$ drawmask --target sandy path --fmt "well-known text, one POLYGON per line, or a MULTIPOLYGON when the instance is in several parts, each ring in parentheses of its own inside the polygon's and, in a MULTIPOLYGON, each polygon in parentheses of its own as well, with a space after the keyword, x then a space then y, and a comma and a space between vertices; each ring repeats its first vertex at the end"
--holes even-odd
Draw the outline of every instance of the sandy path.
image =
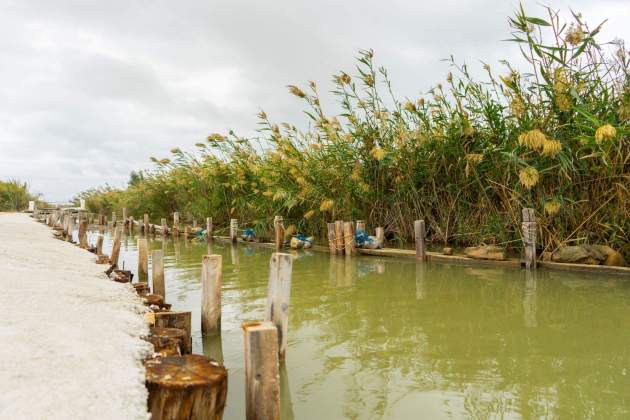
POLYGON ((138 337, 146 332, 140 302, 129 286, 107 280, 103 274, 104 266, 94 264, 94 255, 71 244, 54 239, 49 228, 22 214, 0 213, 0 419, 146 419, 146 390, 144 384, 144 370, 139 360, 147 350, 147 344, 138 337))

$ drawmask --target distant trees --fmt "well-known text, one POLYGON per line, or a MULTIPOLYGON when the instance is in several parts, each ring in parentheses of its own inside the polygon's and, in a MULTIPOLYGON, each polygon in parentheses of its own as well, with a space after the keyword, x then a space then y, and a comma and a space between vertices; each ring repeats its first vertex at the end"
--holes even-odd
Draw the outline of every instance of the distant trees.
POLYGON ((29 192, 27 183, 12 179, 7 181, 0 181, 0 211, 18 211, 27 208, 29 200, 33 200, 37 197, 29 192))

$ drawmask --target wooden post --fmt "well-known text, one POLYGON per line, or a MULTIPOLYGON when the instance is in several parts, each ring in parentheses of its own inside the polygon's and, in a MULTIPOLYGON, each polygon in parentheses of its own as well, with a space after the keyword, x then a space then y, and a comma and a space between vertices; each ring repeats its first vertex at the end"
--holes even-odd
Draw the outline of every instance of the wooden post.
POLYGON ((192 221, 192 228, 195 229, 197 228, 197 221, 194 217, 192 221))
POLYGON ((149 235, 150 231, 149 220, 149 215, 145 213, 143 216, 143 232, 145 235, 149 235))
POLYGON ((284 242, 284 237, 285 231, 283 223, 283 216, 274 216, 275 245, 277 251, 281 250, 283 246, 284 242))
POLYGON ((344 222, 344 239, 345 255, 352 255, 355 253, 354 228, 354 224, 351 222, 344 222))
POLYGON ((356 231, 364 231, 365 233, 365 222, 361 220, 357 220, 356 223, 356 231))
POLYGON ((74 223, 74 216, 70 215, 68 215, 67 240, 67 241, 71 242, 73 241, 74 223))
POLYGON ((121 241, 121 233, 119 229, 115 229, 113 244, 111 253, 110 258, 110 264, 113 266, 117 266, 118 261, 119 257, 121 241))
POLYGON ((179 236, 179 212, 174 212, 173 215, 173 224, 172 233, 175 237, 179 236))
POLYGON ((103 235, 99 234, 97 238, 96 247, 96 255, 98 256, 102 255, 102 248, 104 239, 103 235))
POLYGON ((211 217, 207 217, 206 220, 206 233, 207 241, 210 242, 212 241, 213 231, 213 221, 211 217))
POLYGON ((292 258, 291 254, 279 253, 273 253, 270 262, 270 269, 268 289, 267 303, 265 315, 265 321, 270 321, 278 328, 278 348, 279 360, 284 360, 287 346, 287 339, 289 308, 290 299, 292 268, 292 258))
POLYGON ((151 315, 154 319, 154 327, 177 328, 185 330, 187 339, 186 339, 184 352, 187 354, 191 353, 192 349, 191 334, 191 311, 170 311, 166 312, 157 312, 151 315))
POLYGON ((184 228, 184 239, 186 240, 188 239, 190 234, 190 230, 188 225, 185 225, 184 228))
POLYGON ((116 213, 114 210, 112 213, 112 225, 115 229, 117 221, 116 218, 116 213))
POLYGON ((375 230, 375 236, 376 240, 380 247, 384 247, 385 236, 384 235, 384 228, 382 227, 377 227, 375 230))
POLYGON ((123 225, 126 226, 127 226, 128 220, 127 208, 123 206, 122 211, 123 225))
POLYGON ((221 255, 204 255, 202 261, 202 296, 201 319, 202 334, 221 333, 221 285, 222 259, 221 255))
POLYGON ((337 220, 339 221, 335 221, 335 246, 336 254, 340 254, 343 255, 344 251, 343 225, 343 221, 337 220))
POLYGON ((336 251, 336 247, 335 228, 335 224, 333 223, 327 223, 327 233, 329 244, 330 253, 335 255, 336 251))
POLYGON ((163 236, 167 236, 168 231, 166 218, 161 218, 161 222, 162 234, 163 236))
POLYGON ((80 210, 85 211, 86 209, 86 200, 84 199, 80 199, 80 210))
POLYGON ((152 269, 152 278, 153 294, 159 295, 166 299, 165 290, 164 265, 163 256, 164 254, 162 250, 153 250, 151 255, 152 269))
POLYGON ((133 216, 129 216, 129 234, 132 235, 133 235, 135 228, 135 221, 133 216))
POLYGON ((422 261, 426 261, 425 239, 426 235, 425 222, 424 220, 415 220, 414 223, 415 247, 416 253, 416 258, 422 261))
POLYGON ((148 241, 145 237, 137 240, 138 254, 138 277, 140 282, 148 282, 148 241))
POLYGON ((246 420, 280 420, 280 394, 278 348, 278 333, 276 327, 270 322, 243 323, 244 337, 245 363, 246 409, 246 420))
POLYGON ((87 220, 82 220, 79 225, 79 230, 78 234, 79 238, 79 244, 81 248, 86 249, 87 249, 88 246, 87 241, 87 220))
POLYGON ((237 242, 238 232, 238 220, 236 219, 231 219, 230 222, 230 239, 232 243, 236 243, 237 242))
POLYGON ((526 269, 536 269, 537 264, 536 259, 536 243, 537 225, 535 213, 533 208, 522 208, 522 234, 525 258, 526 269))
POLYGON ((198 355, 186 355, 165 357, 148 360, 145 365, 146 369, 146 384, 148 392, 148 408, 152 420, 198 419, 218 420, 222 419, 227 395, 228 383, 227 371, 224 367, 204 356, 198 355))

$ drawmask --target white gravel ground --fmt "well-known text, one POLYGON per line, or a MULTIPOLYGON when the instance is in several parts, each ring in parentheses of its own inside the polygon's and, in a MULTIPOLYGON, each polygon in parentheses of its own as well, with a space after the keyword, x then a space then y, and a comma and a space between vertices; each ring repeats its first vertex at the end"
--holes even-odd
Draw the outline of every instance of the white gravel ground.
POLYGON ((146 419, 146 389, 144 385, 144 369, 140 361, 150 346, 139 338, 146 332, 141 303, 129 286, 109 281, 103 273, 106 266, 94 264, 94 255, 71 244, 54 239, 49 228, 24 214, 0 213, 0 419, 146 419))

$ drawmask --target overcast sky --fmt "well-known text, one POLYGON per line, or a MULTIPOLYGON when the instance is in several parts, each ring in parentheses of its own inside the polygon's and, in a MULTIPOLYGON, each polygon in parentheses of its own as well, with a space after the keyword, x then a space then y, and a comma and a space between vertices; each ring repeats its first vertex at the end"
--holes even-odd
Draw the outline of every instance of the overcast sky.
MULTIPOLYGON (((52 201, 66 200, 85 188, 106 184, 124 186, 131 170, 150 167, 149 156, 166 157, 172 147, 190 148, 209 134, 233 129, 242 136, 254 134, 257 112, 262 108, 276 121, 301 122, 301 104, 287 92, 285 85, 315 80, 323 92, 331 89, 330 76, 340 70, 352 71, 357 49, 374 48, 377 63, 388 68, 397 96, 416 97, 444 78, 449 66, 440 60, 453 54, 457 60, 478 69, 480 59, 500 69, 499 59, 518 56, 513 44, 500 41, 509 37, 507 18, 518 6, 517 0, 449 0, 431 1, 409 0, 266 0, 142 0, 0 0, 0 179, 15 178, 29 182, 32 189, 52 201)), ((630 9, 628 0, 577 0, 546 3, 568 12, 569 7, 582 13, 592 26, 608 16, 601 40, 617 37, 630 41, 630 9)), ((538 1, 524 1, 532 15, 544 15, 538 1)))

